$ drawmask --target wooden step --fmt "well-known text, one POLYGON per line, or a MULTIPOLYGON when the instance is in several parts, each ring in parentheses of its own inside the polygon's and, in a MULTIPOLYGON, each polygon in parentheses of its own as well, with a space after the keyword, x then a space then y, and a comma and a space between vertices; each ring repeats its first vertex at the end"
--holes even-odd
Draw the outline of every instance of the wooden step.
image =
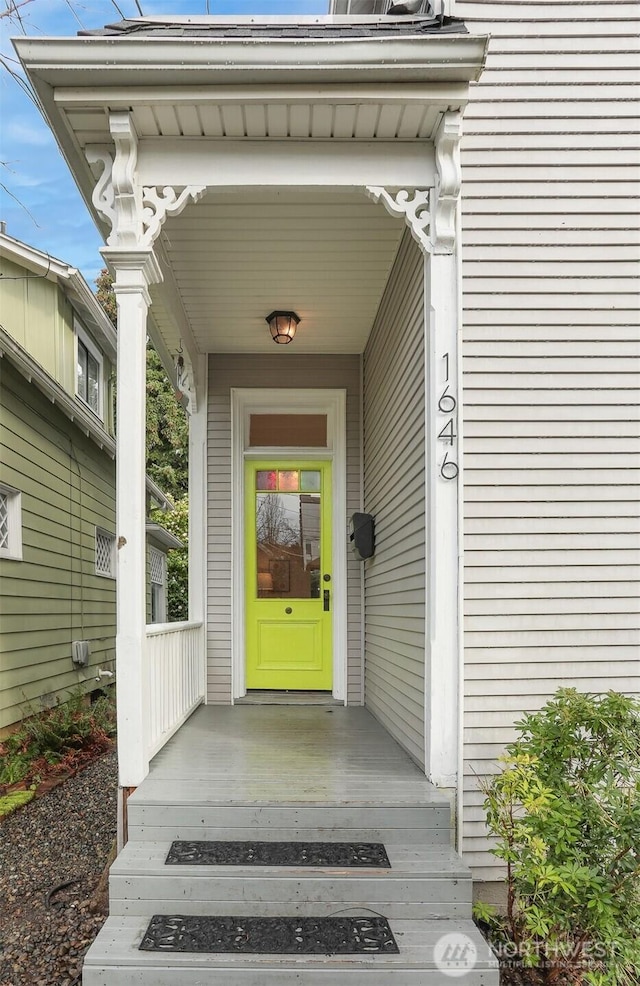
POLYGON ((397 805, 367 803, 295 804, 245 804, 219 805, 204 801, 200 803, 166 800, 160 803, 135 801, 135 794, 128 802, 128 838, 135 841, 168 842, 175 840, 253 840, 257 838, 264 841, 351 841, 382 842, 386 845, 449 845, 451 840, 451 819, 449 803, 443 795, 435 796, 429 804, 397 805))
POLYGON ((498 964, 471 920, 471 873, 450 846, 452 836, 450 796, 435 788, 365 710, 325 709, 227 709, 215 707, 194 715, 154 760, 150 774, 128 800, 128 843, 111 872, 111 915, 86 956, 82 986, 444 986, 454 978, 464 986, 498 986, 498 964), (400 950, 398 954, 273 956, 180 953, 140 951, 139 946, 152 914, 262 916, 368 915, 373 911, 388 919, 400 950), (301 842, 382 842, 389 856, 392 868, 165 865, 164 861, 173 840, 301 842), (443 944, 469 966, 446 972, 440 960, 443 944))
POLYGON ((389 920, 390 925, 400 950, 399 954, 340 956, 291 956, 153 952, 139 951, 139 945, 148 925, 148 917, 109 917, 87 954, 83 971, 83 986, 442 986, 452 981, 463 986, 498 986, 499 976, 497 961, 472 921, 389 920), (462 956, 461 968, 455 969, 455 978, 441 966, 444 960, 453 961, 456 956, 462 956))
POLYGON ((259 915, 329 915, 342 907, 355 908, 359 906, 399 919, 471 917, 471 873, 451 847, 387 846, 391 868, 353 868, 262 866, 164 865, 170 842, 130 842, 112 865, 110 877, 110 914, 115 915, 144 915, 177 913, 218 915, 234 913, 249 905, 259 915))

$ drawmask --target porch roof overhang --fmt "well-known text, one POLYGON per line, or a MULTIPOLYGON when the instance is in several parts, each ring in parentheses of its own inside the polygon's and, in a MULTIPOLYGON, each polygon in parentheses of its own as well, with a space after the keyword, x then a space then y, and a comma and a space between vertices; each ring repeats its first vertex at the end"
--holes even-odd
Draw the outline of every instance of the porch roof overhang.
POLYGON ((72 38, 16 39, 15 46, 36 91, 45 116, 99 229, 107 238, 108 227, 94 200, 100 169, 85 156, 90 148, 114 149, 109 115, 128 112, 137 141, 137 176, 141 186, 181 188, 190 185, 206 186, 205 198, 166 220, 154 246, 164 281, 152 288, 153 339, 175 382, 171 357, 182 344, 188 353, 272 351, 273 346, 263 320, 269 310, 291 307, 303 317, 295 352, 360 352, 364 348, 404 226, 361 193, 367 184, 397 189, 433 187, 435 172, 433 140, 444 113, 464 110, 470 82, 480 77, 488 38, 470 36, 459 21, 443 32, 423 33, 419 18, 372 34, 349 19, 350 29, 329 35, 321 23, 282 33, 273 28, 204 37, 136 33, 72 38))

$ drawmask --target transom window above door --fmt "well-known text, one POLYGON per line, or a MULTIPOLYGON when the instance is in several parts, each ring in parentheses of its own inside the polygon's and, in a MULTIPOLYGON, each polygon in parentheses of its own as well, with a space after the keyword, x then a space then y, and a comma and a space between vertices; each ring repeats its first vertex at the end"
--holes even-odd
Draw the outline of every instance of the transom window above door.
POLYGON ((273 413, 250 414, 249 427, 249 446, 254 447, 280 447, 327 448, 327 414, 273 413))

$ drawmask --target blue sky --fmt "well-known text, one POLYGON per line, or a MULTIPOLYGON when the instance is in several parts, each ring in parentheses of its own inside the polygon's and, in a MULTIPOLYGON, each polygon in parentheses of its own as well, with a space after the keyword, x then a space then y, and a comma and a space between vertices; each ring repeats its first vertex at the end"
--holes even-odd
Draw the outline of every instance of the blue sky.
MULTIPOLYGON (((91 286, 102 264, 99 251, 102 242, 52 137, 38 110, 7 70, 21 71, 9 39, 22 33, 35 36, 72 36, 82 28, 93 29, 121 19, 117 7, 127 16, 139 16, 135 0, 29 0, 20 9, 24 31, 6 18, 0 19, 0 50, 4 64, 0 68, 0 184, 0 219, 6 221, 8 234, 79 268, 91 286)), ((214 15, 251 14, 306 14, 327 13, 328 0, 209 0, 209 12, 214 15)), ((206 13, 207 0, 138 0, 145 15, 206 13)), ((0 0, 0 12, 5 9, 5 0, 0 0)))

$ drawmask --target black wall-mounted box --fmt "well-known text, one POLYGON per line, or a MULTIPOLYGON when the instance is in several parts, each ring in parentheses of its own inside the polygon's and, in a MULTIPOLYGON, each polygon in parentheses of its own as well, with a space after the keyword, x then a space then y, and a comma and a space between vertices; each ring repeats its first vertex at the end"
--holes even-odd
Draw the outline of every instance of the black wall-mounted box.
POLYGON ((350 523, 350 540, 355 557, 359 560, 363 561, 373 556, 375 551, 375 523, 374 518, 371 514, 363 513, 354 513, 351 518, 350 523))

